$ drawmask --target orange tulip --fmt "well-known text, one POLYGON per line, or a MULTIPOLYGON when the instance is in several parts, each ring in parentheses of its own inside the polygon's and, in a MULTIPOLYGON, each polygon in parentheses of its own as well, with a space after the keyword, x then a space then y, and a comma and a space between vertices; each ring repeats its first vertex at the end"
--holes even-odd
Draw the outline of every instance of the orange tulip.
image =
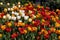
POLYGON ((4 30, 6 29, 6 25, 1 25, 1 29, 4 30))
POLYGON ((55 32, 57 30, 53 27, 51 27, 50 30, 51 32, 55 32))
POLYGON ((12 23, 11 22, 7 22, 6 26, 7 25, 9 27, 13 26, 12 25, 12 23))
POLYGON ((55 25, 55 27, 60 27, 60 24, 56 22, 55 25))
POLYGON ((56 30, 56 34, 60 34, 60 30, 56 30))
POLYGON ((32 27, 33 31, 37 31, 37 27, 32 27))
POLYGON ((32 31, 32 28, 30 27, 27 28, 29 29, 27 30, 32 31))

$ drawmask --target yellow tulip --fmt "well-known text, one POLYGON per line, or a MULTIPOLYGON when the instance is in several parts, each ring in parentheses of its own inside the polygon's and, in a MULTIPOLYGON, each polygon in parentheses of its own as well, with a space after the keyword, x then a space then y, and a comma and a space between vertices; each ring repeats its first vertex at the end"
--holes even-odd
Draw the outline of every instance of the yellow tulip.
POLYGON ((0 39, 2 36, 2 34, 0 34, 0 39))
POLYGON ((58 39, 60 40, 60 36, 58 36, 58 39))
POLYGON ((58 10, 60 9, 56 9, 56 12, 60 11, 58 10))
POLYGON ((44 18, 43 20, 42 18, 42 22, 45 22, 44 18))
POLYGON ((56 19, 54 18, 51 19, 56 22, 56 19))
POLYGON ((40 8, 40 5, 37 5, 38 8, 40 8))
POLYGON ((4 12, 7 12, 7 8, 4 8, 4 12))
POLYGON ((27 30, 24 30, 25 34, 27 33, 27 30))
POLYGON ((55 17, 58 21, 59 17, 58 16, 55 17))
POLYGON ((31 31, 33 29, 30 27, 28 27, 28 30, 31 31))
POLYGON ((60 24, 56 22, 55 25, 55 27, 59 27, 60 25, 60 24))
POLYGON ((22 23, 22 26, 25 26, 25 23, 22 23))

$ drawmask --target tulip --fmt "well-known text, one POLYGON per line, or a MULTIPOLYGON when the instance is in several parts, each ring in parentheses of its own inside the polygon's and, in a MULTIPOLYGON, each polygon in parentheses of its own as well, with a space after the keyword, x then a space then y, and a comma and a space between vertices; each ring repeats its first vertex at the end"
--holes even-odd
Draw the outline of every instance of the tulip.
POLYGON ((51 32, 55 32, 57 30, 53 27, 51 27, 50 30, 51 32))
POLYGON ((47 34, 43 36, 47 39, 49 38, 49 35, 47 34))
POLYGON ((27 32, 28 31, 23 28, 18 28, 18 29, 21 35, 22 34, 26 34, 27 32))
POLYGON ((60 36, 58 36, 58 39, 60 40, 60 36))
POLYGON ((28 20, 29 16, 24 16, 24 20, 28 20))
POLYGON ((10 9, 12 8, 8 8, 8 11, 12 10, 10 9))
POLYGON ((10 26, 11 28, 12 24, 11 22, 7 22, 6 24, 9 28, 10 26))
POLYGON ((48 34, 51 34, 52 33, 49 29, 48 32, 48 34))
POLYGON ((55 27, 60 27, 60 24, 56 22, 55 25, 55 27))
POLYGON ((6 19, 6 15, 5 16, 4 14, 3 19, 6 19))
POLYGON ((41 25, 40 24, 40 20, 35 20, 33 24, 35 26, 41 25))
POLYGON ((2 1, 0 4, 1 5, 3 5, 2 1))
POLYGON ((16 19, 15 15, 14 17, 13 15, 11 19, 15 21, 16 19))
POLYGON ((20 2, 17 3, 20 4, 20 2))
POLYGON ((6 29, 6 25, 1 25, 1 29, 4 30, 6 29))
POLYGON ((35 37, 38 39, 36 40, 40 40, 40 36, 35 37))
POLYGON ((60 34, 60 30, 56 30, 56 34, 60 34))
POLYGON ((0 13, 0 18, 3 18, 4 14, 5 13, 0 13))
POLYGON ((6 30, 5 28, 6 32, 10 32, 11 30, 11 28, 6 28, 6 30))
POLYGON ((21 17, 22 16, 17 16, 17 19, 20 19, 21 17))
POLYGON ((17 33, 13 33, 11 36, 12 39, 16 38, 18 35, 17 33))
POLYGON ((32 22, 32 19, 30 17, 28 21, 31 22, 32 22))
POLYGON ((30 31, 32 31, 32 27, 28 27, 26 28, 30 31))
POLYGON ((4 35, 0 34, 0 38, 2 38, 2 36, 4 35))
POLYGON ((33 32, 34 31, 37 31, 37 27, 32 27, 33 32))
POLYGON ((7 12, 7 8, 4 8, 4 12, 7 12))

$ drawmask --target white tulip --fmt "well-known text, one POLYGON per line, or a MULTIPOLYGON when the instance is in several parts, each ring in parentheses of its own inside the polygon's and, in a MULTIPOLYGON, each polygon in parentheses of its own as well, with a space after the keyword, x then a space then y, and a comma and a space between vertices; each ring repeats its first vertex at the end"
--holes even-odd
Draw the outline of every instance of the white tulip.
POLYGON ((3 5, 2 1, 0 4, 3 5))
POLYGON ((6 16, 4 14, 3 19, 6 19, 6 16))
POLYGON ((21 17, 22 16, 17 16, 17 19, 20 19, 21 17))
POLYGON ((5 15, 8 17, 11 15, 9 14, 5 15))
POLYGON ((12 20, 14 20, 15 22, 16 18, 17 17, 12 16, 12 20))
POLYGON ((17 16, 20 14, 16 12, 14 14, 17 16))
POLYGON ((24 10, 19 10, 20 13, 24 13, 26 11, 24 10))
POLYGON ((31 22, 32 20, 30 17, 28 21, 31 22))
POLYGON ((16 12, 12 11, 12 15, 13 14, 16 12))
POLYGON ((21 16, 24 17, 25 15, 25 13, 21 13, 21 16))
POLYGON ((8 17, 9 21, 12 17, 10 16, 8 17))
POLYGON ((22 20, 18 20, 18 22, 22 22, 22 20))
POLYGON ((8 7, 10 4, 11 3, 7 3, 8 7))
POLYGON ((10 8, 8 8, 8 11, 10 11, 10 8))
POLYGON ((24 16, 24 19, 27 20, 28 20, 29 16, 24 16))
POLYGON ((19 8, 22 6, 18 5, 19 8))

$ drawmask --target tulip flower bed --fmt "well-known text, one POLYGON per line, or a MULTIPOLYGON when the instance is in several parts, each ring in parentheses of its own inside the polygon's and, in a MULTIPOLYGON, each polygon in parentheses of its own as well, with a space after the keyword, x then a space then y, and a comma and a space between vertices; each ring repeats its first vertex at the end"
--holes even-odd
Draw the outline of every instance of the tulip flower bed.
MULTIPOLYGON (((44 6, 40 6, 39 4, 35 6, 35 5, 30 2, 28 3, 23 4, 25 5, 21 5, 20 2, 16 5, 14 5, 11 7, 4 8, 4 10, 2 10, 1 14, 0 12, 0 40, 60 40, 60 10, 58 9, 55 10, 57 11, 50 11, 50 8, 48 7, 44 8, 44 6)), ((9 2, 8 5, 9 7, 9 2)))

